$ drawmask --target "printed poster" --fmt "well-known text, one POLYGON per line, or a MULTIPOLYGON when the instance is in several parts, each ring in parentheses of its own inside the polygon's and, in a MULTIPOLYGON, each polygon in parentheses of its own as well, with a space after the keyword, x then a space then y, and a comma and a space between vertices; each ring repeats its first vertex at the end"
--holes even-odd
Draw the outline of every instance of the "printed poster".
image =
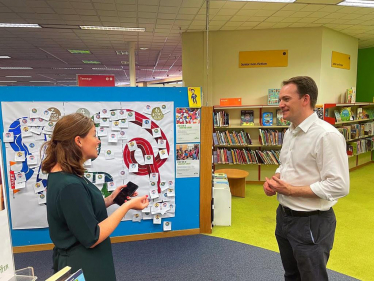
POLYGON ((201 106, 201 88, 199 87, 188 87, 188 95, 189 107, 194 108, 200 108, 201 106))
MULTIPOLYGON (((175 193, 167 195, 161 188, 161 182, 171 182, 173 186, 175 180, 174 143, 174 123, 173 116, 174 102, 2 102, 4 134, 13 133, 6 144, 7 170, 11 195, 10 200, 13 229, 48 228, 46 213, 46 194, 48 190, 47 175, 41 172, 41 163, 44 157, 44 152, 40 153, 41 145, 51 138, 55 124, 62 116, 73 113, 81 113, 93 119, 100 142, 98 158, 86 162, 84 166, 87 171, 84 176, 99 189, 104 197, 109 196, 114 189, 131 181, 139 186, 138 192, 139 196, 148 195, 153 195, 152 201, 165 202, 174 205, 175 201, 175 193)), ((139 222, 146 219, 153 219, 152 215, 131 210, 126 215, 123 220, 132 220, 136 214, 139 222)), ((157 211, 153 215, 159 214, 161 218, 174 217, 176 213, 165 209, 157 211)), ((112 205, 108 209, 108 216, 117 209, 119 205, 112 205)))
POLYGON ((201 114, 200 116, 201 111, 200 109, 188 108, 176 108, 176 143, 196 142, 200 142, 200 122, 201 114))
POLYGON ((200 144, 177 144, 176 147, 177 160, 176 163, 176 178, 180 178, 199 177, 200 163, 200 144))

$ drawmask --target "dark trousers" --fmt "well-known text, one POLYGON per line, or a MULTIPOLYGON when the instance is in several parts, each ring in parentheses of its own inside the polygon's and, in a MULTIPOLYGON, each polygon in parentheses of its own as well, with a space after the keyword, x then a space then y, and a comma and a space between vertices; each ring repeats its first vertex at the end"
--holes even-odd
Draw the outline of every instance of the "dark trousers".
POLYGON ((332 208, 328 211, 304 217, 293 216, 284 212, 280 205, 277 210, 276 223, 276 228, 275 232, 285 273, 285 281, 292 281, 300 280, 305 281, 323 281, 328 279, 326 267, 333 244, 336 225, 336 220, 334 212, 332 208))

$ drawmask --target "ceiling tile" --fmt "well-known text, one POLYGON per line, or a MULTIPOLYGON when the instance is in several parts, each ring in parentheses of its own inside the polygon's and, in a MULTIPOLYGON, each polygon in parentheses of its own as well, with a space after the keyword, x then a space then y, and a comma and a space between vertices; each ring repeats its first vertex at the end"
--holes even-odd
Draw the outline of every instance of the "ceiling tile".
POLYGON ((236 9, 222 9, 215 15, 222 16, 230 16, 234 15, 239 11, 236 9))
POLYGON ((182 5, 182 7, 199 8, 206 2, 203 0, 183 0, 182 5))
POLYGON ((199 9, 197 8, 180 8, 179 13, 182 14, 195 14, 197 13, 199 9))
POLYGON ((267 17, 273 15, 274 13, 274 11, 270 10, 260 10, 256 12, 255 15, 256 16, 263 16, 267 17))
POLYGON ((286 18, 282 17, 277 17, 273 16, 268 18, 264 21, 267 22, 278 23, 282 21, 282 20, 286 18))

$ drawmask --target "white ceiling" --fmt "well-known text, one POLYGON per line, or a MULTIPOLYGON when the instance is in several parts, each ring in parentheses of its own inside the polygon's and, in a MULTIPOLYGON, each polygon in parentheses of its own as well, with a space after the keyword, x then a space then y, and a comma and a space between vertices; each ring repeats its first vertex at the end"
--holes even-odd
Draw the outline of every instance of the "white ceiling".
MULTIPOLYGON (((205 0, 0 0, 0 23, 36 23, 46 27, 41 29, 25 28, 0 28, 0 56, 10 55, 11 59, 0 59, 0 67, 33 67, 33 70, 0 70, 0 81, 18 81, 14 83, 0 82, 0 85, 75 85, 76 74, 115 74, 117 84, 129 83, 129 67, 120 61, 128 61, 128 55, 117 55, 116 51, 128 51, 128 42, 136 42, 137 81, 148 81, 181 75, 182 50, 181 39, 181 32, 201 31, 205 29, 206 17, 206 7, 205 0), (79 30, 78 25, 138 27, 147 28, 145 33, 107 31, 79 30), (92 54, 70 54, 66 49, 90 50, 92 54), (93 60, 102 62, 97 65, 83 64, 82 60, 93 60), (53 69, 55 68, 84 68, 79 70, 53 69), (32 76, 23 78, 8 78, 4 76, 32 76), (95 70, 91 68, 107 68, 119 70, 95 70), (52 81, 38 83, 28 81, 52 81), (149 50, 140 50, 141 47, 149 50)), ((210 0, 209 22, 210 31, 225 30, 260 29, 294 27, 311 27, 324 26, 358 38, 360 48, 374 47, 374 9, 338 6, 339 0, 298 0, 293 4, 232 1, 222 1, 210 0)))

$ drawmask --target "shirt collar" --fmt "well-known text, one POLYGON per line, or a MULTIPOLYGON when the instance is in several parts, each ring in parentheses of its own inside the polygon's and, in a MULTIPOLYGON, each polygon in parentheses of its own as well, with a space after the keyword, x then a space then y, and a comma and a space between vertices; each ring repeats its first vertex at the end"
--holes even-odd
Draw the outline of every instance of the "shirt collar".
POLYGON ((301 129, 305 134, 313 124, 314 123, 318 120, 318 117, 316 113, 314 112, 302 122, 298 125, 298 127, 292 129, 294 129, 296 133, 297 132, 301 129))

